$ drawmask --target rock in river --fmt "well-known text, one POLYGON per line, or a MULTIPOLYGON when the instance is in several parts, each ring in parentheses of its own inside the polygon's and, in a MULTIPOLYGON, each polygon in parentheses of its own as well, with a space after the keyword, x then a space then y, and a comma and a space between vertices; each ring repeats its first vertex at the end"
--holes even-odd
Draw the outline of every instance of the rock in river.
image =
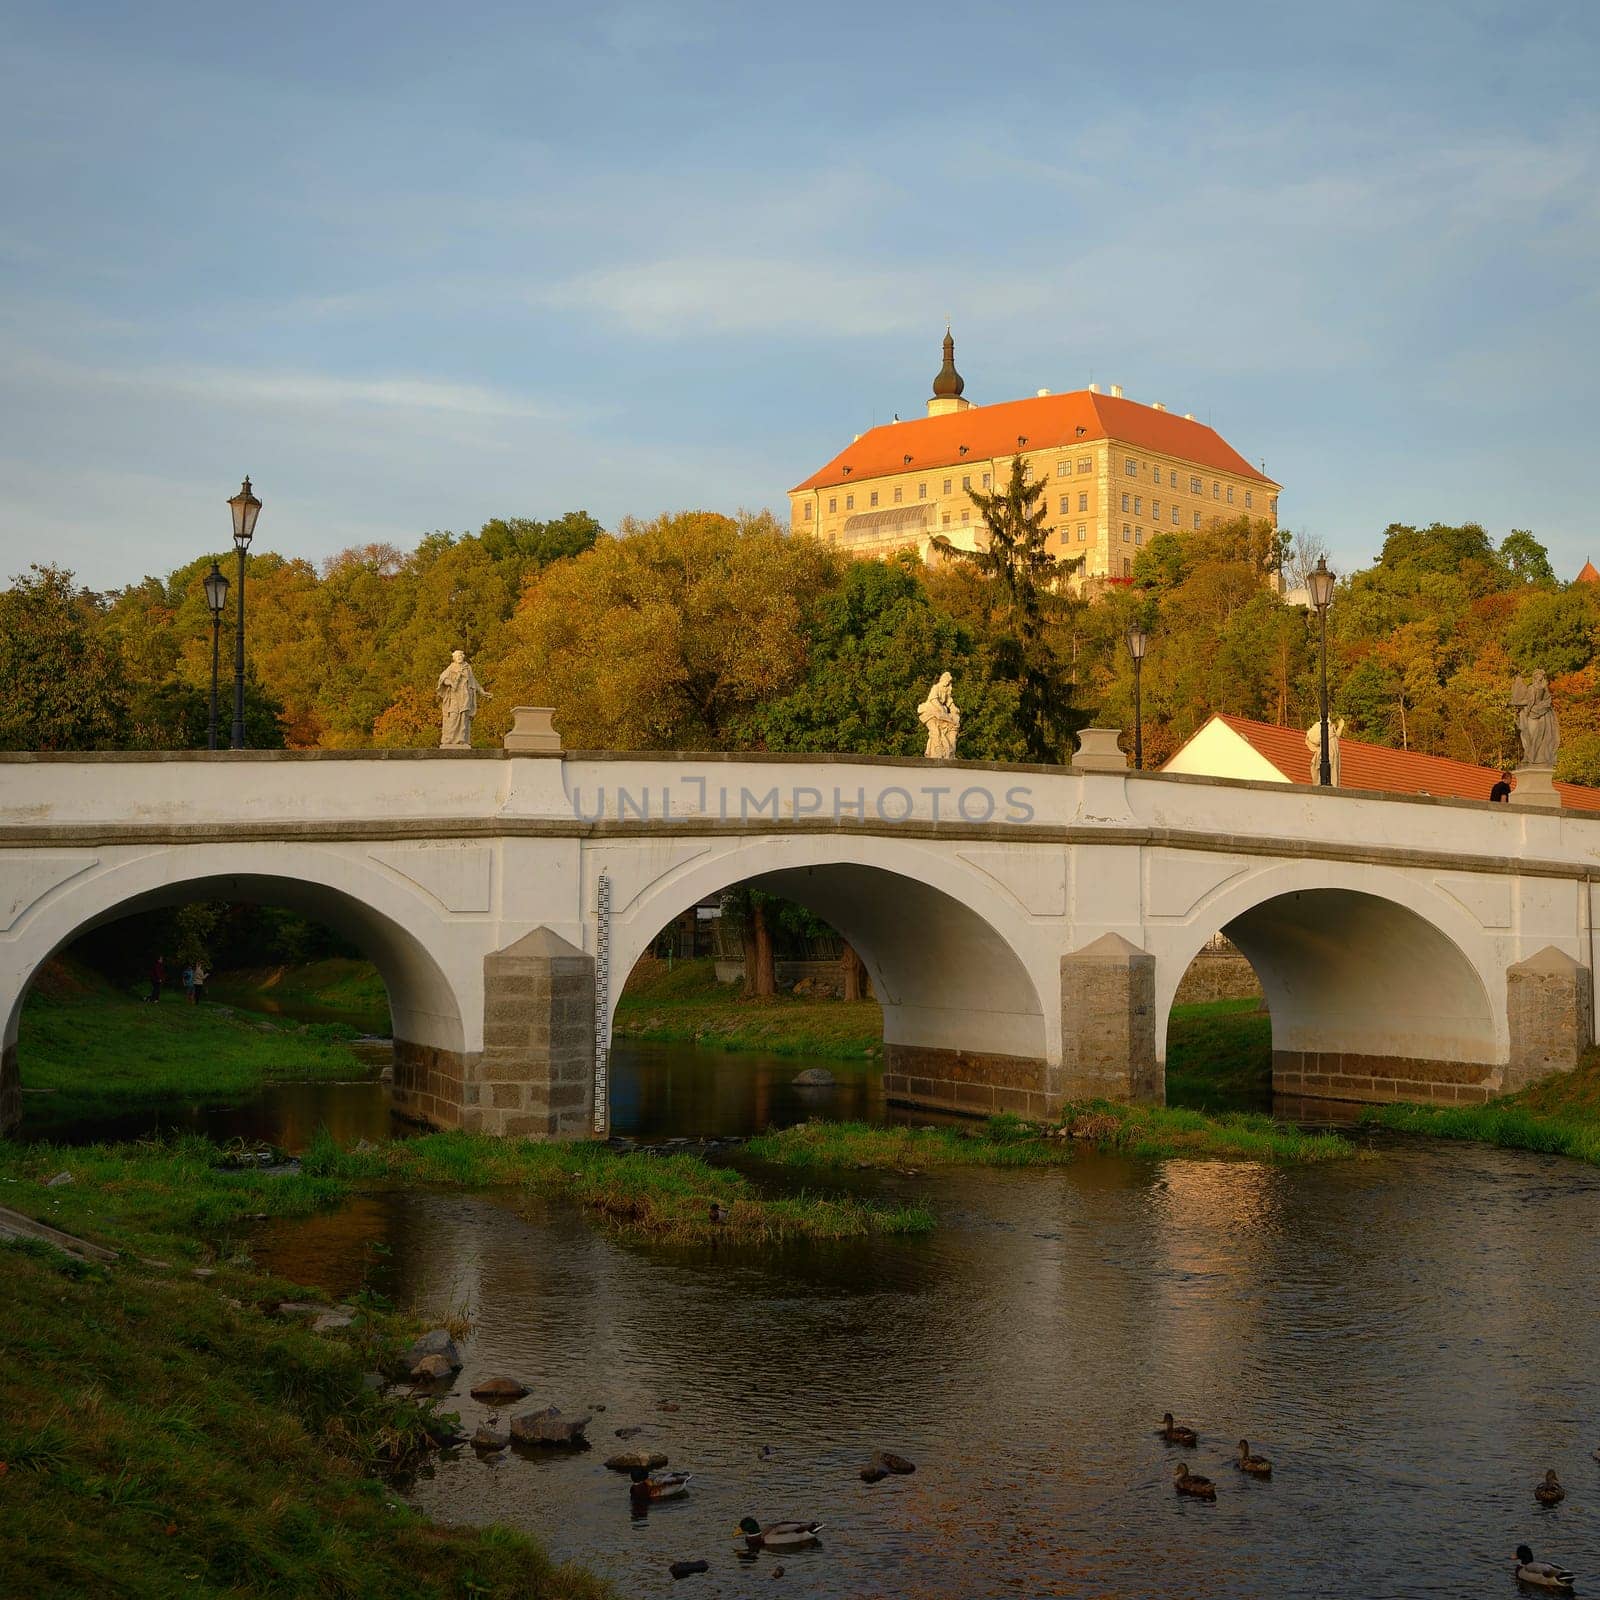
POLYGON ((424 1356, 412 1366, 410 1374, 412 1378, 420 1381, 446 1379, 452 1378, 454 1371, 447 1358, 438 1354, 429 1354, 424 1356))
POLYGON ((583 1434, 591 1418, 586 1414, 564 1417, 558 1408, 552 1406, 540 1411, 526 1413, 513 1419, 510 1428, 512 1438, 519 1444, 548 1447, 580 1448, 588 1444, 583 1434))
POLYGON ((473 1385, 470 1391, 473 1398, 487 1402, 504 1403, 521 1399, 529 1393, 528 1387, 511 1377, 499 1376, 483 1380, 473 1385))
POLYGON ((834 1085, 836 1081, 833 1074, 827 1068, 813 1067, 802 1071, 791 1081, 795 1087, 829 1087, 834 1085))
POLYGON ((492 1429, 485 1425, 480 1425, 476 1430, 471 1441, 474 1448, 483 1453, 492 1453, 506 1448, 509 1443, 509 1435, 492 1429))
POLYGON ((615 1454, 604 1461, 605 1467, 613 1471, 627 1472, 637 1469, 651 1470, 668 1465, 669 1458, 664 1452, 640 1450, 615 1454))
POLYGON ((709 1563, 703 1559, 690 1561, 677 1561, 672 1563, 669 1568, 669 1572, 675 1580, 709 1571, 709 1563))
POLYGON ((438 1356, 448 1362, 451 1372, 459 1371, 463 1364, 456 1346, 448 1331, 441 1327, 430 1331, 418 1339, 407 1352, 404 1358, 405 1368, 414 1374, 418 1365, 425 1357, 438 1356))

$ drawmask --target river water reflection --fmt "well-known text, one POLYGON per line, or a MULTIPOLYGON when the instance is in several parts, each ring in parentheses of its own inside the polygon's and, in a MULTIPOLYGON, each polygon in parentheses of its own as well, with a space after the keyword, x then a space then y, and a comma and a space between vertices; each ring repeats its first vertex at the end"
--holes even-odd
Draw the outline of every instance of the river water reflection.
POLYGON ((559 1204, 511 1197, 407 1192, 260 1234, 255 1252, 271 1268, 344 1294, 356 1286, 366 1240, 382 1240, 377 1286, 431 1314, 466 1305, 477 1319, 451 1401, 470 1429, 487 1411, 466 1394, 477 1378, 509 1372, 532 1386, 527 1404, 590 1410, 595 1449, 576 1457, 447 1460, 414 1488, 416 1503, 441 1519, 519 1525, 638 1595, 669 1591, 668 1562, 704 1556, 713 1566, 695 1592, 714 1597, 766 1593, 774 1564, 786 1567, 786 1593, 809 1596, 1512 1595, 1511 1551, 1521 1541, 1584 1572, 1600 1570, 1598 1328, 1586 1308, 1600 1264, 1600 1174, 1575 1163, 1469 1146, 1394 1143, 1363 1161, 1299 1167, 1085 1157, 1064 1171, 947 1173, 918 1179, 854 1174, 829 1186, 926 1200, 940 1220, 932 1237, 783 1250, 667 1248, 617 1240, 559 1204), (632 1521, 625 1482, 600 1464, 625 1426, 697 1475, 687 1498, 632 1521), (742 1515, 822 1518, 821 1547, 740 1564, 728 1534, 742 1515), (1203 1432, 1188 1462, 1219 1483, 1215 1506, 1179 1501, 1169 1483, 1176 1458, 1152 1433, 1167 1408, 1203 1432), (1246 1482, 1226 1464, 1241 1434, 1278 1464, 1272 1483, 1246 1482), (912 1456, 918 1473, 866 1486, 856 1469, 880 1447, 912 1456), (1537 1509, 1531 1486, 1552 1465, 1570 1490, 1561 1508, 1537 1509))

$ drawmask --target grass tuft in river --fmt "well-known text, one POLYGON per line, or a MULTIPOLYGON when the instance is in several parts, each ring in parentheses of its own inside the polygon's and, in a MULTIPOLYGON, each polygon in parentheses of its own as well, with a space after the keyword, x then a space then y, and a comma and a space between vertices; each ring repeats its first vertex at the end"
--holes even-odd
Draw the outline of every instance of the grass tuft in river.
POLYGON ((792 1167, 916 1170, 945 1166, 1027 1167, 1064 1164, 1073 1158, 1074 1148, 1088 1144, 1100 1150, 1144 1157, 1188 1156, 1247 1158, 1266 1161, 1316 1161, 1356 1156, 1358 1147, 1336 1134, 1309 1134, 1260 1114, 1226 1113, 1212 1116, 1180 1108, 1124 1105, 1098 1101, 1070 1107, 1057 1124, 1035 1124, 1013 1116, 997 1116, 972 1129, 941 1127, 912 1128, 815 1121, 750 1140, 744 1148, 754 1158, 792 1167))

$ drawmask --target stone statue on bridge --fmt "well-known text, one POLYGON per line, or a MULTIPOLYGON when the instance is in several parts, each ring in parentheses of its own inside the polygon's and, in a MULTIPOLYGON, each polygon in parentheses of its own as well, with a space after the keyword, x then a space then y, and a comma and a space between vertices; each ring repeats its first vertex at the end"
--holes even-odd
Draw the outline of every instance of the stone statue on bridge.
POLYGON ((953 700, 951 674, 947 671, 942 673, 930 690, 927 698, 918 708, 918 717, 927 730, 927 742, 924 754, 927 759, 948 759, 954 757, 960 722, 959 708, 953 700))
POLYGON ((1554 768, 1559 744, 1559 724, 1543 669, 1535 671, 1531 683, 1525 683, 1519 674, 1513 685, 1511 699, 1523 748, 1523 767, 1554 768))
POLYGON ((452 652, 451 662, 439 675, 435 694, 442 707, 441 749, 470 749, 472 724, 480 698, 487 700, 493 697, 478 683, 463 650, 458 649, 452 652))
MULTIPOLYGON (((1346 724, 1344 718, 1329 722, 1329 773, 1331 786, 1336 787, 1340 786, 1340 743, 1346 724)), ((1305 737, 1306 746, 1310 754, 1310 783, 1315 786, 1321 783, 1321 718, 1308 728, 1305 737)))

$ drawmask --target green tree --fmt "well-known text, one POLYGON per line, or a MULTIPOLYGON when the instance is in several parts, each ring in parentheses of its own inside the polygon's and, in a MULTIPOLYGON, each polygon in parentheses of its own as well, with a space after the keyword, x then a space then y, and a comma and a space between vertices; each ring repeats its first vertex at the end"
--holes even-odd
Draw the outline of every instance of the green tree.
POLYGON ((103 605, 98 595, 75 585, 73 572, 56 566, 35 564, 0 595, 0 748, 16 750, 75 750, 116 748, 124 742, 130 722, 126 674, 116 646, 103 635, 103 605))
POLYGON ((1499 559, 1507 571, 1519 582, 1552 584, 1555 580, 1546 549, 1528 530, 1514 529, 1503 539, 1499 548, 1499 559))

